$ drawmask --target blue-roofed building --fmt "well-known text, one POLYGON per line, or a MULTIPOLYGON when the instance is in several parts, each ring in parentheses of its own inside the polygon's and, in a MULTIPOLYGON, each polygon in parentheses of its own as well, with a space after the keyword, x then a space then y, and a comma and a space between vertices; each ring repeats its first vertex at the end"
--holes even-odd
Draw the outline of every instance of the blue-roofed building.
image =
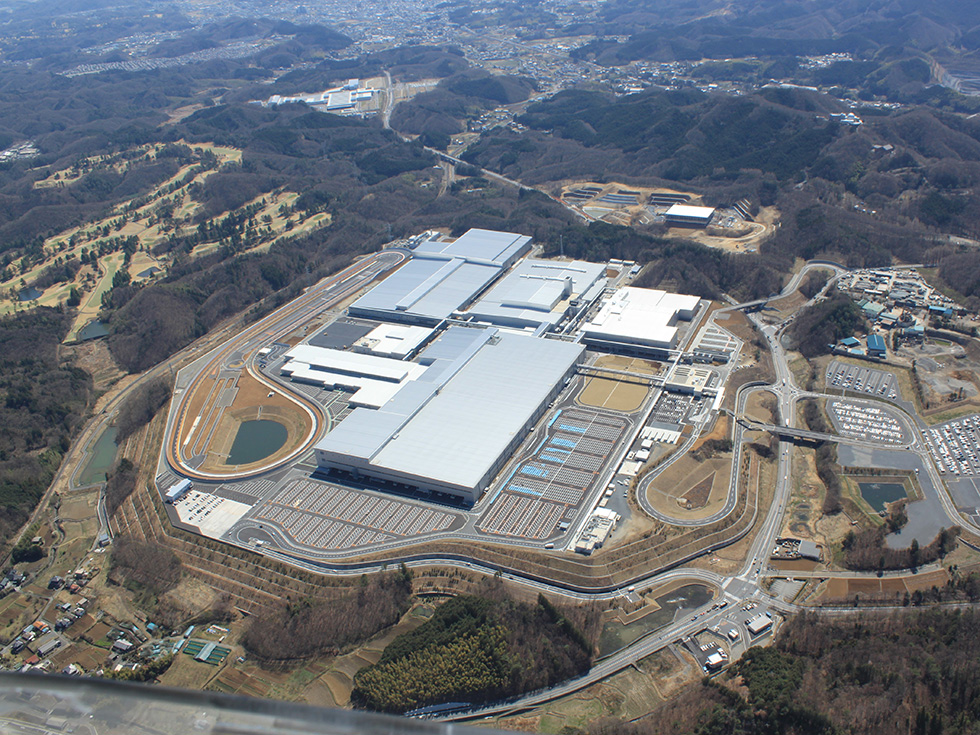
POLYGON ((952 316, 953 312, 951 308, 935 305, 930 305, 928 308, 929 314, 933 316, 939 316, 948 317, 952 316))
POLYGON ((858 346, 860 343, 858 339, 853 337, 849 337, 841 340, 841 344, 845 347, 849 348, 858 346))
POLYGON ((872 357, 884 358, 886 355, 886 343, 882 336, 877 334, 869 334, 867 339, 868 355, 872 357))

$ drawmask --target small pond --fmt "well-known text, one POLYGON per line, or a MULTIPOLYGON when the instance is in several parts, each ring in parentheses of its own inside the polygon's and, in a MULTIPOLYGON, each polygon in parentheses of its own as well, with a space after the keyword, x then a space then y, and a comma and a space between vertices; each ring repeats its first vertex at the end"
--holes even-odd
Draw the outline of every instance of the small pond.
POLYGON ((886 504, 908 497, 904 485, 899 483, 884 483, 862 482, 859 486, 861 494, 865 501, 869 503, 874 510, 880 513, 885 511, 886 504))
POLYGON ((229 455, 226 461, 227 465, 241 465, 256 462, 266 458, 280 449, 287 439, 287 430, 285 426, 275 421, 260 419, 245 422, 241 424, 236 435, 229 455))
POLYGON ((116 440, 117 428, 110 426, 102 434, 92 447, 90 458, 76 478, 76 485, 83 486, 104 482, 107 474, 113 466, 117 450, 116 440))
POLYGON ((77 339, 80 341, 86 341, 106 336, 110 333, 107 328, 101 321, 93 320, 78 332, 77 339))

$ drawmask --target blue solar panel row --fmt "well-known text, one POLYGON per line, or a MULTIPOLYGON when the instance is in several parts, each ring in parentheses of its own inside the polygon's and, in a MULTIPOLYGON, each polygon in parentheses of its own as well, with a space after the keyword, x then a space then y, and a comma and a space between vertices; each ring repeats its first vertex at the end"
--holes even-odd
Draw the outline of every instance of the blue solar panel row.
POLYGON ((542 494, 542 492, 533 490, 529 488, 524 487, 515 485, 510 485, 507 490, 523 493, 532 495, 540 497, 542 494))
POLYGON ((561 437, 553 437, 550 443, 553 445, 571 448, 573 448, 577 445, 577 441, 575 441, 561 437))
POLYGON ((528 475, 538 477, 547 477, 548 473, 545 469, 532 466, 526 465, 519 470, 520 474, 528 475))

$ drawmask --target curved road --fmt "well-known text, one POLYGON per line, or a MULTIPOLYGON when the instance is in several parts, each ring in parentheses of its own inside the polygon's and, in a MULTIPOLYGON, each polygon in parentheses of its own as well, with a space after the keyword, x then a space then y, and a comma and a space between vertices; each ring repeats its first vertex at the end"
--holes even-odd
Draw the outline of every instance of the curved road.
MULTIPOLYGON (((644 477, 638 485, 636 496, 638 504, 645 513, 658 521, 682 527, 697 527, 709 525, 723 519, 734 510, 737 504, 737 472, 732 472, 728 493, 723 508, 707 517, 699 519, 685 519, 671 516, 656 509, 648 498, 649 487, 656 478, 688 451, 698 438, 698 433, 692 433, 682 446, 670 458, 644 477)), ((712 313, 708 323, 714 324, 716 315, 762 305, 787 297, 797 290, 805 275, 812 270, 831 270, 834 274, 817 294, 800 308, 807 306, 822 298, 840 276, 849 271, 841 265, 827 261, 810 261, 795 273, 779 293, 764 299, 732 305, 712 313)), ((751 392, 764 386, 776 394, 780 384, 779 377, 770 387, 763 383, 752 383, 740 387, 737 394, 732 432, 733 448, 733 468, 737 466, 740 459, 745 428, 736 421, 743 414, 745 402, 751 392)))
POLYGON ((309 289, 305 293, 249 327, 214 351, 202 367, 189 366, 183 370, 195 373, 189 385, 175 391, 168 419, 165 449, 167 463, 179 475, 198 480, 238 480, 257 476, 287 465, 312 447, 323 432, 326 416, 323 407, 301 393, 286 389, 285 385, 268 381, 252 368, 252 359, 258 350, 289 332, 316 312, 324 310, 362 288, 370 278, 401 263, 407 257, 405 252, 390 250, 376 253, 321 281, 309 289), (311 420, 311 429, 298 447, 287 455, 264 466, 243 472, 211 473, 198 470, 184 451, 200 417, 190 415, 190 405, 201 390, 210 391, 218 380, 221 370, 239 359, 243 361, 246 373, 268 389, 282 394, 305 412, 311 420), (186 439, 184 426, 188 420, 194 422, 186 439))

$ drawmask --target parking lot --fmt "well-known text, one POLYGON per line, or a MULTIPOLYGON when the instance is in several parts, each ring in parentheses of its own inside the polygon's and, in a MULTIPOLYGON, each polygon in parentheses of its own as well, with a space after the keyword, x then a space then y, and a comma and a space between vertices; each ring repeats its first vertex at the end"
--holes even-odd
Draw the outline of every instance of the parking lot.
POLYGON ((288 482, 274 499, 264 504, 249 519, 274 526, 297 544, 318 550, 337 550, 361 547, 446 530, 463 522, 460 514, 437 508, 433 508, 313 480, 301 479, 288 482))
POLYGON ((594 484, 628 425, 626 419, 606 413, 578 408, 565 408, 555 412, 548 424, 544 435, 532 452, 515 467, 492 495, 488 508, 477 523, 479 529, 488 534, 535 539, 544 539, 554 535, 559 522, 569 523, 574 517, 578 507, 594 484))
POLYGON ((720 601, 690 618, 692 623, 703 617, 705 626, 692 636, 683 640, 684 645, 694 656, 705 673, 724 667, 731 660, 737 660, 748 647, 771 635, 777 621, 767 605, 754 602, 730 604, 726 601, 720 601), (708 659, 719 652, 727 652, 720 662, 716 656, 714 666, 710 665, 708 659))
POLYGON ((977 457, 980 450, 980 415, 972 415, 930 428, 924 434, 931 455, 940 473, 963 477, 973 477, 980 476, 980 462, 977 457))
POLYGON ((897 379, 892 373, 877 369, 848 364, 833 360, 828 367, 826 378, 826 383, 829 388, 833 388, 876 396, 893 400, 898 398, 898 386, 897 379))
POLYGON ((911 441, 897 417, 886 408, 867 404, 841 400, 827 402, 827 409, 833 423, 841 435, 869 441, 876 441, 889 444, 904 444, 911 441))
POLYGON ((694 396, 669 393, 665 391, 661 395, 656 404, 648 422, 674 425, 679 427, 691 413, 699 413, 704 402, 704 398, 695 398, 694 396))

